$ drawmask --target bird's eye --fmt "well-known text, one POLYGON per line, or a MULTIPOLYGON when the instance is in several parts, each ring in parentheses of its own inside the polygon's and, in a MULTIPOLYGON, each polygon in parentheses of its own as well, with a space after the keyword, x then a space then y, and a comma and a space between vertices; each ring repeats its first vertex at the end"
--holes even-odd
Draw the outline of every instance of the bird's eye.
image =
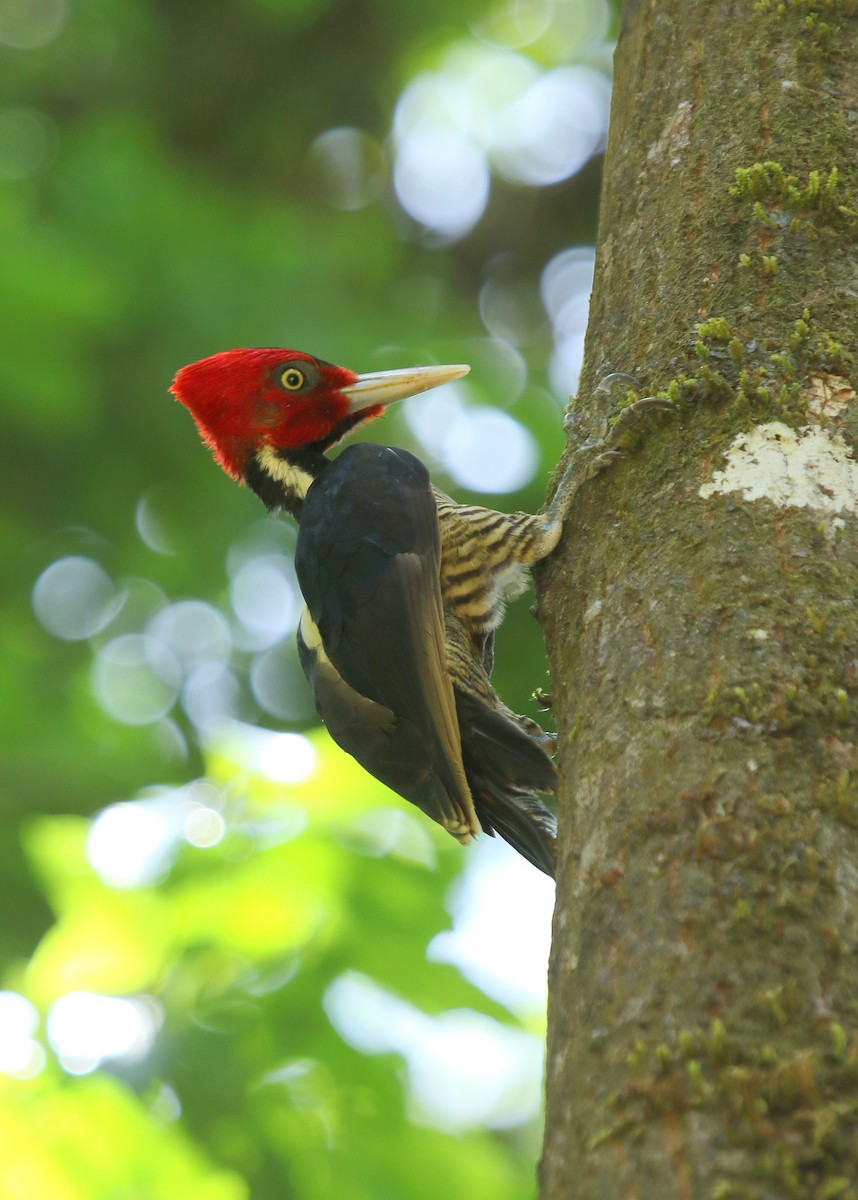
POLYGON ((306 378, 304 372, 295 366, 291 366, 284 369, 280 374, 280 383, 283 388, 288 391, 293 392, 301 390, 305 386, 306 378))

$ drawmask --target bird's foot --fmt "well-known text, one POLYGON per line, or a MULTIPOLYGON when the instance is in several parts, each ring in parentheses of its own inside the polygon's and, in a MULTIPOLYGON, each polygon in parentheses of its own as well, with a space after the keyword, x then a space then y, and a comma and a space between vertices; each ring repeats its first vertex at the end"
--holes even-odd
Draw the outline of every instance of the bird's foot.
POLYGON ((607 395, 620 383, 626 384, 626 391, 637 391, 641 388, 638 380, 631 374, 617 371, 608 373, 601 378, 593 390, 592 395, 596 400, 595 408, 596 416, 589 415, 586 419, 572 408, 564 415, 564 430, 581 442, 587 441, 593 438, 604 437, 608 429, 608 411, 600 400, 607 395))
MULTIPOLYGON (((614 462, 627 456, 625 443, 629 434, 636 428, 641 417, 653 412, 664 411, 676 412, 678 408, 669 400, 661 397, 647 396, 631 402, 622 409, 610 425, 605 419, 598 435, 582 440, 572 452, 568 467, 552 500, 549 511, 551 519, 563 519, 568 510, 575 495, 582 485, 614 462)), ((631 376, 621 376, 628 381, 631 376)), ((603 383, 612 378, 608 375, 603 383)))
POLYGON ((517 714, 511 714, 517 725, 550 757, 554 756, 557 746, 557 735, 552 732, 545 731, 538 723, 528 716, 517 714))
POLYGON ((538 740, 541 747, 549 757, 553 758, 557 751, 557 735, 544 731, 542 737, 538 740))

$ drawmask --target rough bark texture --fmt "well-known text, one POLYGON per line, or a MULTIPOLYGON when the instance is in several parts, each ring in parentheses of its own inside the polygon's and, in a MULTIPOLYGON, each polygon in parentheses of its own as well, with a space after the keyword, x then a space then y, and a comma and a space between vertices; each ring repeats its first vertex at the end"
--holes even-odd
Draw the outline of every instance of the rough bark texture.
POLYGON ((550 989, 546 1137, 541 1173, 542 1200, 858 1198, 858 484, 850 447, 858 438, 854 353, 858 321, 858 72, 855 59, 856 3, 803 0, 649 0, 626 4, 615 66, 615 95, 584 381, 584 416, 596 411, 591 386, 609 370, 632 371, 646 392, 668 392, 680 406, 677 417, 651 420, 633 453, 583 489, 563 545, 540 580, 562 757, 561 860, 550 989))

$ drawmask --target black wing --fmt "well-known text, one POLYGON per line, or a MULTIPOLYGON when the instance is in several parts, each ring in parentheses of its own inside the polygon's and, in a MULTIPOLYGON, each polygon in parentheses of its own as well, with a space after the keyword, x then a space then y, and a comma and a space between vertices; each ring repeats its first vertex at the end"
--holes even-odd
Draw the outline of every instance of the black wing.
POLYGON ((446 663, 443 607, 439 576, 440 540, 436 507, 425 466, 407 451, 362 443, 348 448, 319 475, 309 490, 302 509, 295 561, 298 578, 309 612, 299 635, 303 663, 315 695, 317 708, 335 740, 369 770, 463 840, 479 829, 463 765, 455 701, 446 663))

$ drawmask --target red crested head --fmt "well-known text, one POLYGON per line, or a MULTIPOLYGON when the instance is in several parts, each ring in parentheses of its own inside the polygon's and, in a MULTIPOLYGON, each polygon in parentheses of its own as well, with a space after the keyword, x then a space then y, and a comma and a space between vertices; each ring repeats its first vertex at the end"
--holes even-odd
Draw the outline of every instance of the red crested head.
POLYGON ((463 376, 470 369, 466 366, 437 366, 359 375, 304 353, 277 348, 227 350, 178 370, 170 391, 190 412, 203 439, 225 471, 241 483, 251 458, 267 446, 284 453, 311 446, 323 451, 331 447, 357 425, 382 414, 387 404, 463 376))
POLYGON ((241 481, 250 458, 265 446, 288 450, 318 443, 329 445, 338 440, 337 428, 348 415, 348 402, 341 390, 358 380, 355 373, 323 362, 303 353, 276 348, 226 350, 178 370, 170 391, 190 412, 206 445, 213 450, 216 460, 228 474, 241 481))

